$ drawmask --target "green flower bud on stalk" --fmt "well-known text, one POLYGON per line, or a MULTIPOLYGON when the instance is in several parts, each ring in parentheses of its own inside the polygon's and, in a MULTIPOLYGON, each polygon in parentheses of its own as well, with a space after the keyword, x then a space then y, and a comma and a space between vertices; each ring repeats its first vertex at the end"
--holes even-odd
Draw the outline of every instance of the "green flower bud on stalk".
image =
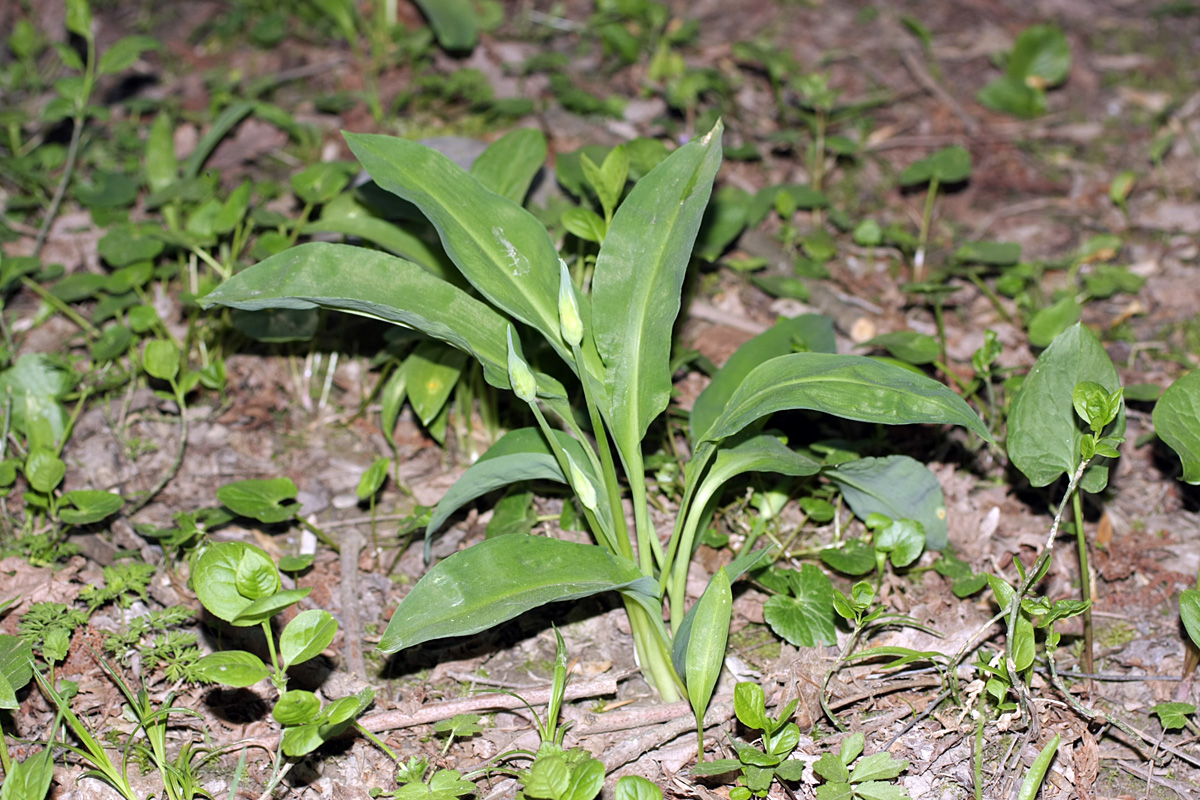
POLYGON ((595 512, 597 505, 596 489, 590 480, 577 465, 571 456, 567 454, 571 483, 580 501, 587 510, 595 512))
POLYGON ((560 258, 560 285, 558 305, 562 335, 568 345, 574 347, 579 345, 582 341, 583 331, 582 321, 573 283, 566 264, 564 260, 560 258))
POLYGON ((508 328, 508 353, 507 362, 510 384, 518 398, 528 403, 532 403, 536 397, 536 380, 528 365, 516 352, 513 342, 513 332, 511 324, 508 328))

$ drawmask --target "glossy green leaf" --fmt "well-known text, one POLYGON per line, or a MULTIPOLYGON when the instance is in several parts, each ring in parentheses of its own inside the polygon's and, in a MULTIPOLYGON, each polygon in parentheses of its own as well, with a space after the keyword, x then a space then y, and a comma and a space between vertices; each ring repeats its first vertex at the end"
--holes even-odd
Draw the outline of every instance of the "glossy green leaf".
POLYGON ((298 494, 298 489, 292 480, 288 478, 276 479, 250 479, 227 484, 219 488, 216 493, 217 499, 236 514, 254 519, 266 524, 275 524, 291 519, 299 512, 300 504, 294 501, 298 494))
POLYGON ((701 437, 700 441, 718 441, 736 433, 763 416, 785 409, 810 409, 854 420, 885 424, 942 423, 963 425, 989 442, 991 436, 976 413, 959 396, 937 381, 904 369, 863 357, 809 352, 780 356, 769 360, 753 369, 735 390, 724 410, 701 437))
POLYGON ((171 342, 159 339, 148 341, 143 352, 143 366, 147 373, 155 378, 168 381, 175 379, 178 374, 181 362, 181 358, 179 348, 171 342))
POLYGON ((459 379, 466 364, 467 354, 442 342, 425 341, 418 344, 406 360, 403 367, 407 374, 406 383, 408 398, 422 424, 428 426, 442 409, 459 379))
POLYGON ((800 571, 790 569, 780 570, 788 583, 790 595, 776 594, 764 602, 763 611, 764 618, 773 631, 791 644, 798 647, 811 647, 821 644, 835 644, 837 640, 834 624, 832 583, 820 568, 810 564, 804 564, 800 571))
POLYGON ((644 575, 627 559, 608 553, 604 548, 535 536, 515 535, 490 539, 458 552, 435 565, 410 591, 394 614, 377 648, 387 654, 433 639, 477 633, 546 603, 576 599, 603 592, 623 590, 657 597, 657 583, 644 575), (488 575, 488 581, 479 581, 479 575, 488 575))
POLYGON ((319 609, 310 609, 300 613, 287 624, 280 637, 279 652, 285 669, 295 664, 304 662, 318 655, 330 645, 338 631, 338 624, 329 612, 319 609))
POLYGON ((1180 457, 1183 467, 1182 480, 1190 484, 1200 484, 1200 371, 1194 371, 1175 381, 1161 396, 1154 407, 1152 419, 1156 433, 1180 457))
POLYGON ((791 318, 782 318, 772 327, 741 345, 728 359, 694 403, 690 419, 690 436, 694 444, 699 443, 701 434, 708 430, 725 409, 736 390, 756 367, 769 359, 794 352, 798 342, 805 351, 832 353, 836 351, 832 319, 821 315, 807 314, 791 318))
MULTIPOLYGON (((1046 486, 1064 474, 1071 474, 1079 463, 1080 441, 1085 434, 1084 424, 1076 415, 1073 404, 1074 386, 1083 381, 1094 381, 1111 393, 1120 387, 1119 377, 1101 343, 1089 329, 1077 323, 1062 333, 1040 356, 1014 399, 1008 423, 1008 455, 1014 466, 1021 470, 1035 487, 1046 486)), ((1109 459, 1101 457, 1094 460, 1084 475, 1080 487, 1092 494, 1101 491, 1107 483, 1109 459)), ((1108 434, 1122 436, 1126 427, 1123 407, 1108 434)))
POLYGON ((18 708, 19 704, 15 693, 26 685, 32 678, 32 645, 20 636, 0 634, 0 679, 3 683, 0 693, 0 709, 14 710, 18 708))
POLYGON ((74 490, 63 494, 62 502, 74 508, 59 506, 58 516, 61 521, 73 525, 85 525, 98 522, 115 513, 123 506, 124 502, 120 496, 111 492, 95 490, 74 490))
POLYGON ((620 778, 617 782, 615 789, 615 800, 663 800, 663 793, 654 783, 643 777, 634 775, 628 775, 620 778))
POLYGON ((478 37, 478 16, 470 0, 414 0, 429 22, 439 45, 447 51, 470 51, 475 47, 478 37))
POLYGON ((522 204, 536 175, 546 161, 547 147, 545 136, 541 131, 531 128, 521 128, 512 131, 487 147, 473 162, 470 172, 484 187, 518 204, 522 204))
POLYGON ((882 334, 862 343, 859 347, 874 347, 883 348, 897 358, 910 364, 921 365, 933 363, 940 354, 940 346, 936 338, 913 331, 898 331, 892 333, 882 334))
POLYGON ((65 476, 66 466, 49 448, 39 447, 32 450, 26 458, 24 469, 25 476, 31 487, 36 491, 45 495, 51 494, 58 486, 65 476))
POLYGON ((322 704, 317 696, 311 692, 302 690, 289 690, 284 693, 275 704, 272 710, 272 717, 280 724, 286 726, 296 725, 310 722, 317 717, 322 704))
POLYGON ((329 740, 338 737, 351 726, 353 722, 374 700, 374 689, 367 688, 354 695, 341 698, 331 703, 324 708, 314 721, 308 724, 285 728, 281 746, 284 754, 292 758, 298 758, 311 752, 329 740))
POLYGON ((709 134, 681 147, 639 181, 618 209, 597 259, 592 283, 593 333, 598 352, 606 365, 612 433, 620 451, 628 455, 640 450, 640 443, 651 421, 667 407, 671 389, 669 363, 673 327, 679 310, 682 284, 696 235, 721 157, 721 128, 719 124, 709 134))
MULTIPOLYGON (((545 480, 566 483, 566 478, 539 428, 521 428, 506 433, 474 463, 464 473, 444 495, 437 505, 426 529, 427 541, 453 513, 468 503, 494 490, 520 481, 545 480)), ((562 431, 554 431, 559 443, 592 481, 598 483, 582 444, 562 431)))
MULTIPOLYGON (((558 283, 558 253, 545 228, 529 212, 507 198, 495 194, 441 153, 416 143, 389 136, 346 133, 346 141, 378 186, 416 205, 437 229, 446 252, 471 284, 494 305, 538 330, 570 364, 574 359, 561 341, 557 309, 558 283)), ((405 278, 398 289, 416 294, 405 278)), ((437 302, 422 299, 421 309, 437 302)))
POLYGON ((841 547, 827 547, 820 552, 820 557, 823 562, 832 568, 844 574, 856 577, 867 574, 874 570, 876 565, 875 561, 874 548, 860 539, 848 539, 843 542, 841 547))
POLYGON ((698 726, 702 730, 704 717, 723 666, 732 612, 732 592, 729 578, 723 566, 715 573, 697 604, 697 608, 686 644, 686 670, 684 675, 687 692, 698 726))
POLYGON ((245 651, 237 650, 213 653, 202 657, 196 664, 198 674, 205 680, 236 688, 243 688, 252 686, 268 676, 269 670, 258 657, 245 651))
MULTIPOLYGON (((508 388, 506 340, 507 321, 486 305, 416 265, 379 252, 345 245, 313 243, 294 247, 234 276, 200 301, 206 307, 218 304, 247 309, 328 307, 412 327, 470 353, 482 363, 485 378, 494 386, 508 388)), ((563 396, 562 386, 549 376, 538 375, 539 392, 546 396, 563 396)))
POLYGON ((948 527, 943 490, 935 475, 922 463, 908 456, 895 455, 881 458, 870 458, 844 463, 824 474, 840 488, 846 502, 859 518, 864 520, 872 513, 881 513, 895 520, 910 519, 918 521, 925 529, 927 548, 938 551, 946 546, 948 527))
POLYGON ((1018 793, 1017 800, 1035 800, 1041 787, 1050 765, 1054 759, 1061 741, 1061 734, 1056 733, 1052 739, 1045 745, 1029 768, 1018 793))
POLYGON ((36 753, 20 761, 13 760, 4 782, 0 787, 0 800, 45 800, 52 784, 55 767, 53 747, 45 747, 36 753))
POLYGON ((259 548, 240 542, 223 542, 212 545, 204 551, 194 566, 192 579, 197 597, 205 608, 216 617, 230 622, 255 599, 244 595, 239 589, 239 574, 243 575, 242 586, 246 585, 246 576, 253 569, 269 572, 275 569, 274 563, 266 553, 259 548))
POLYGON ((1191 703, 1177 702, 1158 703, 1151 708, 1151 712, 1158 716, 1164 731, 1177 730, 1187 726, 1190 717, 1196 713, 1197 707, 1191 703))
POLYGON ((916 560, 924 550, 926 534, 923 527, 920 523, 910 519, 896 519, 877 533, 874 545, 877 551, 886 552, 891 563, 898 568, 906 567, 916 560))
POLYGON ((312 590, 311 586, 306 588, 284 590, 261 596, 239 611, 235 617, 230 620, 231 624, 241 627, 262 624, 277 614, 308 596, 312 590))
POLYGON ((607 234, 607 226, 603 218, 598 214, 590 209, 582 207, 574 207, 565 210, 561 216, 561 221, 567 232, 586 242, 599 243, 603 242, 607 234))
POLYGON ((765 694, 761 686, 751 681, 743 681, 736 684, 734 694, 734 707, 737 718, 741 723, 749 728, 757 730, 767 730, 768 724, 765 707, 765 694))
POLYGON ((1194 589, 1182 590, 1180 597, 1180 615, 1186 631, 1194 644, 1200 649, 1200 590, 1194 589))

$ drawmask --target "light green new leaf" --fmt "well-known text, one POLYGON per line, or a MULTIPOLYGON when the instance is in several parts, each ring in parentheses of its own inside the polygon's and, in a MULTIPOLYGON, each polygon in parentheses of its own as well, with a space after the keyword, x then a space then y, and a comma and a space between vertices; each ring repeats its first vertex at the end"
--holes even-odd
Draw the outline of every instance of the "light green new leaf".
POLYGON ((1195 371, 1175 381, 1163 394, 1154 407, 1152 419, 1157 435, 1176 452, 1183 464, 1182 480, 1190 484, 1200 484, 1200 371, 1195 371))
POLYGON ((617 211, 597 259, 592 285, 593 327, 596 346, 606 366, 614 437, 623 454, 635 453, 651 421, 666 408, 671 390, 669 363, 673 327, 679 310, 681 288, 693 245, 720 161, 722 128, 719 124, 708 134, 676 150, 636 184, 617 211))
POLYGON ((203 679, 231 687, 242 688, 252 686, 268 676, 269 670, 258 657, 245 651, 236 650, 209 654, 201 658, 196 664, 197 672, 203 679))
MULTIPOLYGON (((435 508, 425 532, 427 546, 433 535, 453 513, 466 504, 494 490, 517 482, 531 480, 549 480, 561 483, 568 483, 540 428, 521 428, 506 433, 474 463, 464 473, 444 495, 435 508)), ((553 431, 558 442, 590 480, 597 485, 599 480, 592 470, 591 463, 581 442, 561 431, 553 431)), ((602 517, 611 519, 607 505, 598 506, 602 517)))
POLYGON ((866 781, 893 780, 899 776, 909 765, 908 761, 894 758, 888 751, 881 751, 860 759, 855 765, 850 775, 850 782, 855 783, 866 781))
MULTIPOLYGON (((219 304, 244 309, 282 308, 303 309, 317 306, 336 309, 411 327, 472 354, 483 366, 485 379, 494 386, 509 389, 506 342, 507 320, 487 305, 413 263, 371 250, 338 244, 310 243, 291 248, 235 275, 200 301, 204 308, 219 304)), ((551 396, 564 396, 561 384, 548 376, 538 375, 539 391, 551 396)), ((555 273, 554 315, 557 328, 557 277, 555 273)))
POLYGON ((537 129, 523 128, 512 131, 487 147, 471 165, 470 173, 486 188, 518 204, 522 205, 534 178, 545 162, 547 154, 547 146, 544 134, 537 129))
POLYGON ((279 652, 285 669, 292 665, 306 661, 321 653, 333 641, 338 629, 338 624, 327 611, 320 609, 310 609, 300 613, 287 624, 280 637, 279 652))
POLYGON ((74 507, 73 508, 60 505, 58 516, 61 521, 73 525, 86 525, 101 521, 117 511, 123 506, 124 502, 120 496, 112 492, 96 490, 74 490, 63 494, 62 502, 74 507))
POLYGON ((537 536, 514 534, 484 541, 456 553, 434 566, 413 588, 397 608, 377 648, 388 654, 433 639, 474 634, 546 603, 576 599, 608 591, 622 591, 655 597, 658 584, 643 575, 630 560, 611 554, 600 546, 580 544, 537 536))
POLYGON ((694 403, 690 418, 690 436, 694 445, 724 410, 734 393, 753 369, 769 359, 795 352, 798 343, 806 351, 834 353, 836 349, 832 319, 822 315, 806 314, 791 318, 782 318, 772 327, 741 345, 728 359, 694 403))
POLYGON ((752 370, 736 390, 722 413, 702 436, 700 441, 719 441, 736 433, 763 416, 786 409, 810 409, 853 420, 885 424, 942 423, 963 425, 989 442, 991 437, 979 417, 964 400, 941 383, 903 368, 863 357, 809 352, 786 355, 771 359, 752 370))
MULTIPOLYGON (((569 364, 574 361, 561 339, 557 308, 559 276, 558 253, 543 225, 523 207, 491 191, 442 153, 417 143, 390 136, 346 133, 345 137, 352 151, 378 185, 417 206, 436 228, 446 252, 470 283, 497 307, 540 331, 569 364)), ((406 280, 402 288, 411 291, 406 280)))
MULTIPOLYGON (((1119 377, 1101 343, 1091 331, 1077 323, 1059 335, 1039 357, 1014 400, 1008 423, 1008 455, 1013 464, 1024 473, 1034 487, 1046 486, 1064 474, 1071 474, 1080 462, 1080 442, 1084 435, 1085 424, 1076 415, 1073 400, 1075 386, 1082 381, 1093 381, 1111 393, 1120 387, 1119 377)), ((1091 493, 1101 492, 1107 483, 1109 459, 1100 457, 1095 459, 1084 474, 1080 487, 1091 493)), ((1122 436, 1125 429, 1124 407, 1107 433, 1112 436, 1122 436)))
POLYGON ((699 599, 686 645, 687 650, 685 679, 688 697, 696 719, 698 728, 702 735, 704 716, 723 665, 732 611, 732 597, 730 580, 723 566, 714 575, 704 593, 699 599))
POLYGON ((478 41, 478 31, 477 14, 470 0, 415 0, 416 4, 427 18, 440 46, 447 51, 471 51, 478 41))
POLYGON ((848 505, 860 519, 864 520, 872 513, 881 513, 895 520, 912 519, 921 523, 925 531, 927 549, 941 550, 946 546, 948 526, 943 490, 935 475, 922 463, 908 456, 894 455, 881 458, 866 458, 841 464, 824 474, 840 488, 848 505))

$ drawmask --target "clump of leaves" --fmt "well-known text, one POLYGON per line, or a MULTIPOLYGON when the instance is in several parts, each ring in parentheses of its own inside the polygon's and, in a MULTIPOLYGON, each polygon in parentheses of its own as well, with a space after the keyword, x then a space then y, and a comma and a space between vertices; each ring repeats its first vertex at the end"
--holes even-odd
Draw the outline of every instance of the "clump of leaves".
POLYGON ((1031 118, 1045 114, 1046 91, 1063 83, 1069 74, 1071 62, 1070 46, 1062 30, 1055 25, 1043 24, 1029 27, 1018 36, 1012 51, 1007 54, 1004 75, 988 84, 978 95, 980 102, 992 109, 1016 116, 1031 118))
POLYGON ((734 740, 731 744, 737 754, 738 759, 722 759, 699 763, 690 770, 695 776, 717 776, 740 771, 739 785, 729 791, 730 800, 748 800, 752 797, 763 798, 767 796, 774 780, 796 782, 800 780, 805 766, 805 761, 788 759, 799 743, 799 727, 790 720, 798 704, 798 699, 791 700, 775 718, 766 713, 764 692, 760 686, 752 682, 740 682, 735 686, 734 705, 736 717, 747 728, 761 731, 761 746, 734 740))
POLYGON ((459 770, 434 768, 430 774, 428 759, 420 756, 411 756, 406 763, 398 765, 396 778, 399 788, 388 793, 378 788, 372 788, 368 795, 374 798, 380 797, 393 798, 397 800, 453 800, 466 795, 477 794, 478 790, 473 782, 463 779, 459 770))
POLYGON ((892 782, 908 767, 909 761, 894 758, 890 753, 883 751, 860 758, 865 746, 865 734, 858 732, 845 737, 838 753, 826 753, 813 764, 813 771, 825 781, 816 790, 817 800, 908 800, 909 796, 906 789, 892 782))

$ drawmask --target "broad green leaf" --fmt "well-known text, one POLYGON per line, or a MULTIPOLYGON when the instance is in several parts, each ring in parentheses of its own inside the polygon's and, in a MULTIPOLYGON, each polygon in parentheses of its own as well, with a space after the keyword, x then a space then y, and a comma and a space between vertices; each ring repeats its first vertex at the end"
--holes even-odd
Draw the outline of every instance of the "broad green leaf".
POLYGON ((14 760, 2 786, 0 786, 0 800, 45 800, 52 783, 55 766, 53 756, 54 750, 51 746, 45 748, 19 762, 14 760))
POLYGON ((1175 381, 1161 396, 1154 407, 1152 418, 1156 434, 1180 456, 1183 467, 1182 480, 1190 484, 1200 484, 1200 371, 1194 371, 1175 381))
POLYGON ((706 261, 715 262, 725 250, 745 229, 747 222, 747 209, 750 199, 749 193, 739 187, 725 184, 714 193, 702 219, 696 242, 695 252, 698 257, 706 261))
POLYGON ((195 563, 192 580, 198 599, 209 612, 221 619, 231 621, 254 601, 243 594, 239 589, 239 574, 248 575, 252 567, 264 571, 275 570, 274 563, 266 553, 259 548, 240 542, 221 542, 206 549, 195 563))
POLYGON ((1003 242, 986 241, 982 242, 969 242, 959 247, 954 254, 954 260, 960 263, 970 263, 997 266, 1007 266, 1019 263, 1022 249, 1020 244, 1015 242, 1003 242))
POLYGON ((470 0, 414 0, 429 22, 439 45, 447 51, 471 51, 478 41, 478 16, 470 0))
POLYGON ((238 515, 251 518, 266 524, 275 524, 294 518, 301 506, 295 500, 299 490, 290 478, 250 479, 227 484, 219 488, 216 493, 217 499, 224 505, 238 515))
POLYGON ((943 490, 935 475, 922 463, 908 456, 894 455, 881 458, 867 458, 842 464, 825 472, 826 476, 837 485, 847 503, 857 516, 864 520, 872 513, 881 513, 895 520, 912 519, 921 523, 925 531, 927 549, 940 550, 946 546, 948 527, 943 490))
POLYGON ((1018 37, 1008 60, 1006 74, 1020 80, 1033 88, 1043 89, 1053 87, 1065 81, 1069 73, 1071 61, 1070 46, 1062 30, 1050 23, 1026 28, 1018 37))
POLYGON ((963 146, 955 145, 935 152, 929 156, 914 163, 904 170, 899 178, 901 186, 910 186, 928 182, 935 179, 941 184, 962 182, 967 179, 971 172, 971 155, 963 146))
POLYGON ((839 754, 840 759, 847 768, 862 754, 865 746, 865 735, 861 732, 854 732, 843 741, 839 754))
POLYGON ((478 156, 472 164, 470 172, 484 187, 518 204, 522 204, 533 180, 546 161, 547 147, 545 136, 541 131, 531 128, 522 128, 510 132, 492 144, 478 156))
POLYGON ((923 365, 933 363, 940 355, 940 346, 936 338, 913 331, 898 331, 892 333, 882 334, 862 343, 859 347, 875 347, 887 349, 892 355, 901 360, 914 365, 923 365))
POLYGON ((806 314, 791 318, 781 318, 774 326, 744 343, 728 359, 694 403, 690 419, 690 437, 694 443, 699 443, 701 434, 708 430, 724 410, 736 390, 758 365, 772 358, 795 352, 798 343, 805 351, 831 353, 836 351, 832 319, 821 315, 806 314))
MULTIPOLYGON (((506 433, 474 463, 464 473, 444 495, 435 508, 426 530, 426 541, 462 506, 494 490, 520 481, 537 480, 549 480, 561 483, 567 482, 558 463, 539 428, 521 428, 506 433)), ((597 480, 582 444, 564 432, 555 430, 555 435, 560 445, 593 482, 597 480)))
POLYGON ((1177 702, 1167 702, 1155 705, 1151 708, 1151 712, 1159 717, 1162 726, 1165 731, 1180 729, 1187 725, 1191 716, 1195 714, 1197 707, 1191 703, 1177 702))
POLYGON ((73 525, 85 525, 98 522, 115 513, 123 506, 124 502, 120 496, 112 492, 93 490, 74 490, 64 494, 61 501, 74 507, 59 507, 58 516, 61 521, 73 525))
POLYGON ((604 241, 607 234, 607 226, 604 220, 600 215, 588 208, 582 207, 573 207, 565 210, 561 216, 561 222, 568 233, 572 234, 581 240, 598 244, 604 241))
POLYGON ((372 242, 392 254, 410 261, 423 268, 435 277, 451 281, 461 278, 456 268, 438 244, 428 242, 409 229, 416 226, 412 223, 398 223, 378 218, 362 209, 362 213, 334 216, 324 213, 320 219, 307 223, 302 230, 304 234, 323 233, 335 233, 372 242))
MULTIPOLYGON (((205 308, 218 304, 244 309, 328 307, 413 328, 465 350, 481 362, 487 382, 500 388, 508 389, 506 337, 508 322, 490 307, 412 263, 375 251, 344 245, 314 243, 300 245, 268 259, 232 277, 200 301, 205 308)), ((539 391, 545 396, 564 396, 561 384, 545 375, 538 375, 539 391)), ((555 323, 557 328, 557 260, 555 256, 555 323)))
POLYGON ((1082 307, 1072 294, 1062 298, 1050 306, 1040 309, 1031 317, 1028 327, 1029 343, 1036 347, 1048 347, 1057 336, 1079 321, 1082 315, 1082 307))
POLYGON ((789 584, 790 595, 774 595, 765 602, 763 608, 764 618, 775 633, 796 647, 811 647, 821 644, 836 644, 833 610, 833 592, 830 580, 820 568, 810 564, 804 564, 800 571, 788 569, 782 571, 789 584))
POLYGON ((1045 91, 1030 86, 1020 79, 1005 75, 990 82, 978 92, 977 96, 982 105, 997 111, 1019 117, 1030 119, 1040 116, 1045 113, 1045 91))
POLYGON ((97 72, 102 75, 112 75, 123 71, 133 65, 143 52, 150 50, 159 49, 160 45, 156 39, 146 36, 136 35, 121 38, 106 49, 100 56, 97 67, 97 72))
POLYGON ((388 654, 433 639, 477 633, 546 603, 576 599, 603 592, 621 590, 657 596, 657 583, 640 572, 630 560, 609 553, 602 547, 527 535, 511 535, 487 540, 454 554, 434 566, 410 591, 394 614, 377 648, 388 654), (479 580, 480 575, 488 575, 488 581, 479 580))
POLYGON ((920 556, 924 549, 926 535, 923 527, 920 523, 910 519, 897 519, 877 533, 875 541, 875 550, 888 553, 888 558, 895 567, 902 568, 908 566, 920 556))
POLYGON ((47 447, 56 444, 63 438, 68 416, 60 401, 72 390, 76 383, 75 373, 46 354, 32 353, 20 356, 14 365, 0 373, 0 398, 12 397, 12 425, 14 430, 27 436, 33 433, 32 429, 41 420, 48 426, 52 441, 39 442, 47 447))
POLYGON ((403 368, 406 372, 406 387, 409 400, 422 424, 428 426, 442 409, 459 379, 466 364, 467 354, 442 342, 434 341, 425 341, 418 344, 405 361, 403 368))
POLYGON ((831 783, 847 783, 849 779, 849 770, 840 754, 826 751, 813 765, 813 771, 822 778, 831 783))
POLYGON ((1181 592, 1180 601, 1180 614, 1186 630, 1193 643, 1200 648, 1200 590, 1194 589, 1188 589, 1181 592))
POLYGON ((25 461, 24 470, 26 478, 33 489, 41 494, 50 495, 61 482, 65 476, 66 466, 64 462, 55 456, 54 451, 48 448, 38 447, 30 452, 25 461))
POLYGON ((240 627, 261 624, 290 606, 302 600, 312 592, 311 586, 306 588, 284 590, 261 596, 239 611, 235 617, 230 620, 231 624, 240 627))
POLYGON ((634 775, 620 777, 615 788, 615 800, 663 800, 662 791, 654 783, 643 777, 634 775))
POLYGON ((570 781, 562 800, 594 800, 599 794, 603 787, 605 776, 604 763, 593 757, 585 757, 581 763, 577 762, 571 770, 570 781))
POLYGON ((684 676, 689 700, 698 724, 702 729, 702 722, 723 665, 732 611, 732 595, 729 577, 722 566, 715 574, 697 604, 697 608, 686 644, 686 672, 684 676))
POLYGON ((357 170, 352 162, 320 162, 313 164, 291 177, 292 190, 301 201, 313 205, 320 205, 330 202, 346 188, 357 170))
POLYGON ((67 29, 71 32, 90 42, 94 41, 94 34, 92 30, 93 18, 91 8, 88 0, 65 0, 65 11, 66 15, 65 22, 67 29))
POLYGON ((860 539, 847 539, 838 547, 827 547, 820 552, 821 560, 832 568, 844 574, 852 576, 859 576, 864 575, 874 570, 876 565, 875 561, 874 548, 860 539))
POLYGON ((296 725, 311 722, 319 713, 321 706, 319 698, 311 692, 303 690, 289 690, 284 693, 275 704, 272 710, 272 717, 279 723, 285 726, 296 725))
POLYGON ((734 392, 725 409, 702 436, 700 441, 718 441, 736 433, 763 416, 785 409, 810 409, 854 420, 886 424, 943 423, 963 425, 989 442, 991 436, 976 413, 959 396, 937 381, 895 366, 858 356, 809 352, 780 356, 769 360, 752 370, 734 392))
MULTIPOLYGON (((495 194, 441 153, 416 143, 389 136, 346 133, 345 138, 354 154, 379 186, 416 205, 437 229, 446 252, 471 284, 494 305, 541 332, 569 364, 573 358, 561 339, 557 309, 559 275, 558 253, 545 228, 529 212, 507 198, 495 194)), ((406 279, 397 282, 399 291, 416 294, 406 279)), ((425 308, 437 301, 422 299, 418 307, 425 308)), ((496 343, 503 344, 503 334, 496 343)))
MULTIPOLYGON (((1014 399, 1008 422, 1008 452, 1011 462, 1024 473, 1034 487, 1046 486, 1064 474, 1071 474, 1079 463, 1080 441, 1084 435, 1084 424, 1076 415, 1073 404, 1074 387, 1082 381, 1094 381, 1111 393, 1120 387, 1119 377, 1101 343, 1089 329, 1077 324, 1062 333, 1040 356, 1014 399)), ((1101 457, 1094 460, 1083 476, 1081 487, 1091 493, 1101 492, 1107 483, 1109 459, 1101 457)), ((1122 436, 1126 427, 1123 407, 1108 434, 1122 436)))
POLYGON ((721 157, 721 126, 675 151, 636 184, 617 211, 597 259, 592 284, 593 332, 598 352, 606 365, 612 431, 619 450, 628 458, 637 451, 650 422, 667 407, 671 388, 669 364, 673 328, 680 307, 680 292, 693 245, 721 157))
POLYGON ((862 800, 910 800, 910 796, 904 787, 890 782, 878 781, 869 781, 853 785, 854 795, 862 800))
POLYGON ((206 680, 235 688, 243 688, 252 686, 268 676, 269 670, 258 657, 245 651, 237 650, 213 653, 202 657, 196 664, 198 674, 206 680))
POLYGON ((26 685, 32 677, 32 648, 30 643, 21 637, 13 635, 0 634, 0 678, 3 682, 4 690, 0 695, 0 709, 14 710, 20 706, 14 693, 26 685))
POLYGON ((868 781, 894 780, 910 765, 908 761, 894 758, 888 751, 881 751, 858 760, 850 774, 850 782, 857 783, 868 781))
POLYGON ((688 770, 690 774, 694 776, 709 777, 723 775, 731 773, 741 769, 742 765, 740 761, 735 759, 717 759, 710 761, 700 762, 694 765, 688 770))
POLYGON ((326 706, 313 723, 285 728, 281 747, 285 755, 296 758, 311 752, 329 740, 341 735, 366 708, 374 701, 374 689, 367 688, 357 694, 342 698, 326 706))
POLYGON ((769 724, 765 709, 765 692, 758 684, 751 681, 743 681, 736 684, 734 694, 734 707, 737 718, 741 723, 749 728, 757 730, 766 730, 769 724))
POLYGON ((328 647, 333 640, 338 630, 338 624, 329 612, 319 609, 310 609, 300 613, 287 624, 280 637, 279 650, 284 669, 315 657, 328 647))
POLYGON ((170 381, 175 379, 179 371, 181 360, 179 348, 171 342, 159 339, 148 341, 145 347, 143 357, 143 366, 147 373, 153 377, 162 380, 170 381))

